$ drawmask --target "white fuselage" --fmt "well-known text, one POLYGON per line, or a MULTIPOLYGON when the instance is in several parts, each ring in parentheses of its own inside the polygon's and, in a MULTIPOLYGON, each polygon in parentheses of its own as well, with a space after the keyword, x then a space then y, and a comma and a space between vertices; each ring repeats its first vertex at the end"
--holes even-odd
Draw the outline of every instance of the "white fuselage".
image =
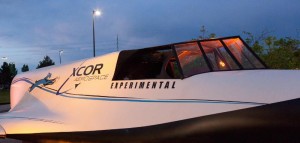
POLYGON ((230 111, 258 106, 292 99, 299 98, 299 81, 300 73, 297 71, 290 71, 278 70, 248 70, 234 71, 212 72, 195 75, 191 77, 183 79, 162 79, 140 80, 120 80, 116 81, 112 80, 116 63, 118 52, 100 57, 81 61, 66 65, 46 68, 32 72, 18 75, 14 80, 11 89, 11 111, 0 115, 0 124, 4 129, 7 134, 41 133, 56 132, 89 131, 141 127, 160 124, 203 116, 230 111), (44 78, 48 73, 52 73, 52 78, 57 78, 53 84, 44 86, 38 86, 30 91, 30 87, 37 81, 44 78), (288 82, 289 86, 284 85, 288 82))

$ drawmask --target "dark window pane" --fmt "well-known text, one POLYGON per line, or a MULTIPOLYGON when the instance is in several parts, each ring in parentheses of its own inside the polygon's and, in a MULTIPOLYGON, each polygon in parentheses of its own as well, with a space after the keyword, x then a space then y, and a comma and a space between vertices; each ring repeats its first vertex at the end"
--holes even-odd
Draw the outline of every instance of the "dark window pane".
POLYGON ((176 50, 180 64, 182 68, 184 76, 187 77, 197 74, 210 71, 201 52, 199 48, 197 43, 186 43, 188 44, 183 44, 175 45, 176 50))
POLYGON ((125 80, 146 79, 161 79, 176 78, 180 78, 181 76, 179 70, 178 65, 173 54, 172 50, 168 48, 164 48, 160 49, 147 49, 135 50, 123 51, 120 53, 117 65, 115 74, 113 79, 116 80, 125 80))

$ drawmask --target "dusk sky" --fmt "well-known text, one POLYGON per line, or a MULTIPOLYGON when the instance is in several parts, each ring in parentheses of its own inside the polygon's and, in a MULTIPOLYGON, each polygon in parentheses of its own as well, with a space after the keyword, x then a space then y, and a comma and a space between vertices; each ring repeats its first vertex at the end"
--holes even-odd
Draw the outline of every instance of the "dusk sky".
POLYGON ((66 63, 94 56, 92 49, 92 11, 95 9, 102 9, 103 15, 95 18, 96 48, 96 55, 100 55, 111 52, 116 51, 116 43, 117 35, 119 35, 119 50, 142 48, 190 40, 199 36, 201 26, 204 25, 209 33, 216 33, 218 37, 233 36, 238 35, 245 37, 242 31, 248 31, 258 36, 264 29, 272 32, 269 34, 277 37, 290 37, 299 39, 300 27, 300 0, 294 0, 197 0, 88 0, 0 0, 0 57, 9 57, 6 60, 1 59, 1 66, 3 61, 15 63, 18 69, 18 73, 21 73, 20 69, 23 64, 28 64, 31 71, 35 68, 45 55, 50 56, 54 61, 56 65, 59 64, 59 50, 64 50, 62 57, 62 63, 66 63))

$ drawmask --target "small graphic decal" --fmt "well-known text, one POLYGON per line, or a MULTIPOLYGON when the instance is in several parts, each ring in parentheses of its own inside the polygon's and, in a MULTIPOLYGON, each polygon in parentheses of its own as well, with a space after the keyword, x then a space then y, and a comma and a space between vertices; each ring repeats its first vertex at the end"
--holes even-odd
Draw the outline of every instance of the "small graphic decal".
POLYGON ((75 84, 75 90, 80 84, 82 83, 77 83, 79 84, 75 84))
POLYGON ((36 81, 35 82, 29 89, 29 92, 31 92, 34 88, 40 86, 38 85, 42 85, 45 86, 54 84, 54 82, 55 82, 57 78, 51 79, 50 79, 52 74, 51 73, 47 73, 49 74, 44 78, 36 81))

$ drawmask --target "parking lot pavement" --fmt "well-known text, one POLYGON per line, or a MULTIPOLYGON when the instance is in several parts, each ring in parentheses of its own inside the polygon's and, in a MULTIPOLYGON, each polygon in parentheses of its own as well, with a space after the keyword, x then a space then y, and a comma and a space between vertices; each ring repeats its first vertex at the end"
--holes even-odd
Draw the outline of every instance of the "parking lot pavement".
POLYGON ((0 113, 9 111, 10 109, 10 104, 4 104, 0 105, 0 113))
POLYGON ((22 141, 13 139, 7 139, 9 138, 5 139, 0 139, 0 143, 24 143, 22 141))

